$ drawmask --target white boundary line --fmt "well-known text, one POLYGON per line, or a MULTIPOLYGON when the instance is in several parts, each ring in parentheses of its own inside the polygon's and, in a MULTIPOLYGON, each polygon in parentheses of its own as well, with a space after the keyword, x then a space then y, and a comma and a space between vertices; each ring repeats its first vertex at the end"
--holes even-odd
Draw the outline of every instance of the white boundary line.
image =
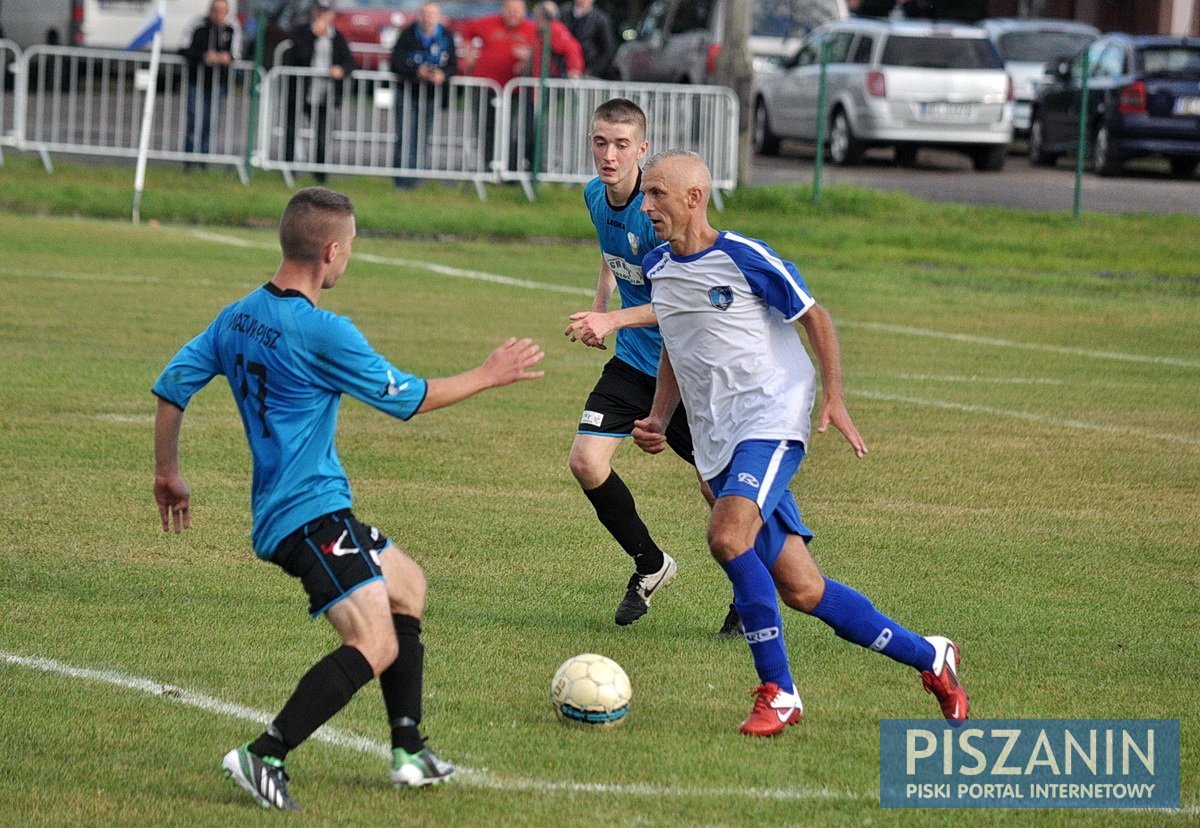
MULTIPOLYGON (((1200 366, 1200 361, 1114 352, 1014 341, 872 322, 838 321, 841 325, 888 333, 916 336, 968 343, 1103 359, 1191 368, 1200 366)), ((1024 420, 1045 425, 1161 440, 1186 445, 1200 445, 1200 438, 1177 434, 1153 432, 1141 429, 1097 423, 984 406, 858 390, 857 395, 874 399, 1024 420)), ((443 275, 536 290, 543 290, 583 296, 594 296, 593 290, 512 278, 479 271, 449 267, 430 262, 386 257, 368 254, 355 254, 356 258, 373 263, 425 270, 443 275)), ((190 230, 192 236, 206 241, 258 249, 275 249, 275 245, 250 241, 227 235, 200 230, 190 230)))
POLYGON ((1023 420, 1039 424, 1165 441, 1186 445, 1200 445, 1200 438, 1170 433, 1154 432, 1136 428, 1104 424, 1072 419, 1054 417, 1016 410, 1009 410, 980 405, 958 403, 942 400, 922 398, 863 390, 850 390, 850 394, 875 400, 906 403, 911 405, 995 416, 1023 420))
MULTIPOLYGON (((765 799, 780 801, 871 800, 873 796, 826 788, 750 788, 726 786, 720 787, 680 787, 643 784, 590 783, 501 777, 485 769, 460 768, 461 783, 477 788, 542 793, 576 793, 681 798, 687 797, 765 799)), ((268 712, 228 702, 183 688, 112 670, 79 667, 49 658, 24 656, 0 649, 0 662, 76 679, 100 682, 150 695, 178 704, 262 725, 268 725, 274 718, 268 712)), ((385 744, 326 725, 312 735, 314 740, 377 757, 390 760, 392 752, 385 744)))
MULTIPOLYGON (((1120 361, 1167 365, 1175 367, 1200 368, 1200 360, 1153 356, 1015 341, 875 322, 858 322, 851 320, 838 320, 838 324, 847 327, 858 327, 888 333, 939 339, 976 344, 1120 361)), ((424 270, 444 275, 518 287, 592 297, 595 289, 573 287, 529 280, 516 279, 486 272, 445 266, 430 262, 356 253, 354 258, 373 263, 424 270)), ((277 245, 251 241, 228 235, 201 230, 189 230, 192 236, 205 241, 247 248, 277 250, 277 245)))

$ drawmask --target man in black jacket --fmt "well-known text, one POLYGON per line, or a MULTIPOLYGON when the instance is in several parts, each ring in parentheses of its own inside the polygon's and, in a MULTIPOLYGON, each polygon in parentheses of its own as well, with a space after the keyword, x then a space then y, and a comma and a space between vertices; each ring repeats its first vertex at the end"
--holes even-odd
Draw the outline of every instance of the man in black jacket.
POLYGON ((604 79, 611 77, 611 65, 617 49, 617 45, 611 21, 607 14, 594 6, 594 0, 574 0, 570 8, 563 16, 563 21, 571 33, 580 44, 583 50, 586 73, 592 77, 604 79))
MULTIPOLYGON (((236 23, 229 20, 229 8, 227 0, 212 0, 208 14, 195 22, 185 40, 187 45, 180 51, 188 63, 185 153, 210 153, 214 109, 219 109, 229 83, 229 67, 241 50, 241 33, 236 23)), ((185 161, 185 169, 191 166, 185 161)))
MULTIPOLYGON (((398 80, 394 102, 396 140, 393 163, 396 168, 418 169, 431 167, 425 153, 432 135, 434 111, 448 105, 448 83, 457 70, 457 58, 453 34, 443 25, 441 7, 431 0, 422 4, 413 24, 399 34, 391 54, 390 65, 398 80)), ((410 188, 418 182, 414 178, 398 177, 393 180, 398 188, 410 188)))
MULTIPOLYGON (((327 1, 319 0, 311 6, 309 22, 296 27, 290 34, 292 44, 284 59, 284 65, 310 68, 319 72, 321 76, 288 78, 284 154, 286 162, 294 160, 297 129, 301 110, 315 131, 315 150, 310 161, 319 164, 325 164, 329 106, 339 107, 343 94, 343 81, 356 67, 346 38, 334 26, 334 9, 327 1)), ((322 170, 313 174, 318 182, 325 182, 326 176, 322 170)))

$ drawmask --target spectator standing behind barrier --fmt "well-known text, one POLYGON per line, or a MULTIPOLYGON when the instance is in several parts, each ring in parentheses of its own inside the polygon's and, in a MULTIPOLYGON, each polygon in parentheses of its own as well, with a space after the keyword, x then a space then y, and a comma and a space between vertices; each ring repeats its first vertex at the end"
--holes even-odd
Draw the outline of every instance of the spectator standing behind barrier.
MULTIPOLYGON (((188 65, 185 152, 190 154, 198 150, 202 155, 210 152, 214 109, 219 109, 229 82, 229 66, 241 52, 241 32, 235 21, 228 21, 229 6, 227 0, 212 0, 208 14, 194 23, 185 38, 181 53, 188 65)), ((190 169, 191 163, 185 161, 184 170, 190 169)))
POLYGON ((611 78, 612 64, 617 48, 617 44, 611 20, 603 10, 594 7, 594 0, 575 0, 564 14, 564 24, 582 48, 586 74, 591 77, 604 79, 611 78))
MULTIPOLYGON (((458 63, 453 35, 443 26, 441 8, 436 2, 426 2, 420 7, 416 21, 399 35, 391 53, 391 66, 399 81, 394 102, 396 137, 393 166, 415 168, 420 164, 426 168, 425 154, 432 134, 434 111, 448 105, 448 84, 458 63)), ((410 188, 417 183, 416 179, 397 177, 393 181, 398 188, 410 188)))
MULTIPOLYGON (((502 87, 518 76, 529 76, 532 72, 535 48, 540 45, 538 25, 526 16, 525 0, 504 0, 500 13, 472 20, 462 30, 463 42, 471 44, 468 66, 468 75, 489 79, 502 87)), ((495 163, 495 109, 497 102, 493 94, 485 106, 485 154, 491 163, 495 163)), ((561 56, 568 68, 573 64, 564 56, 568 45, 561 41, 556 42, 552 33, 550 44, 552 53, 561 56)), ((515 167, 515 155, 509 165, 515 167)))
MULTIPOLYGON (((463 41, 470 45, 468 75, 492 80, 502 87, 518 75, 527 74, 537 36, 536 25, 526 15, 524 0, 504 0, 499 13, 482 17, 468 23, 462 30, 463 41)), ((494 94, 489 94, 484 103, 484 154, 489 165, 496 164, 495 139, 496 108, 499 103, 494 94)))
MULTIPOLYGON (((333 25, 334 9, 329 3, 318 0, 310 9, 309 22, 298 26, 289 34, 292 44, 284 58, 284 65, 310 68, 324 73, 325 77, 289 78, 288 85, 284 155, 286 162, 294 159, 299 112, 298 99, 302 99, 303 113, 315 131, 315 151, 311 160, 319 164, 325 163, 328 116, 331 98, 335 108, 340 105, 343 94, 343 81, 354 69, 354 61, 347 40, 333 25)), ((327 180, 324 172, 318 172, 313 175, 319 183, 327 180)))

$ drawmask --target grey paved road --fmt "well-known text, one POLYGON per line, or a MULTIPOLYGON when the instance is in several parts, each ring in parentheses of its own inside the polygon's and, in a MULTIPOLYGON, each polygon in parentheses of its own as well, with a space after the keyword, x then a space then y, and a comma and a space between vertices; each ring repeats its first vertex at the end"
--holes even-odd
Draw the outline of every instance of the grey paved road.
MULTIPOLYGON (((845 168, 826 164, 822 172, 824 185, 846 183, 879 190, 899 190, 930 202, 1001 206, 1048 212, 1071 212, 1074 198, 1074 160, 1062 159, 1054 169, 1033 168, 1024 154, 1011 154, 1001 173, 974 173, 965 155, 922 149, 913 168, 895 166, 889 150, 870 151, 863 165, 845 168)), ((1085 171, 1081 191, 1081 205, 1084 212, 1175 214, 1200 215, 1200 176, 1187 180, 1172 179, 1159 162, 1132 162, 1126 175, 1115 178, 1101 178, 1085 171)), ((755 156, 752 165, 752 184, 779 183, 812 184, 815 147, 785 143, 780 157, 755 156)))

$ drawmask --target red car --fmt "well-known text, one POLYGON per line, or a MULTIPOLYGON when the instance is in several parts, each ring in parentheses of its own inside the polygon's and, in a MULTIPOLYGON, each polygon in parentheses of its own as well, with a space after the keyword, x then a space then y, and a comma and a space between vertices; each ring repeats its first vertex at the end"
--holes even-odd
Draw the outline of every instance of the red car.
MULTIPOLYGON (((423 0, 355 0, 355 6, 338 1, 335 25, 349 42, 359 68, 371 70, 386 68, 392 47, 400 32, 412 23, 423 0)), ((500 0, 446 0, 440 4, 447 27, 456 34, 456 44, 461 59, 465 51, 457 32, 465 22, 484 16, 498 13, 501 5, 500 0)))

